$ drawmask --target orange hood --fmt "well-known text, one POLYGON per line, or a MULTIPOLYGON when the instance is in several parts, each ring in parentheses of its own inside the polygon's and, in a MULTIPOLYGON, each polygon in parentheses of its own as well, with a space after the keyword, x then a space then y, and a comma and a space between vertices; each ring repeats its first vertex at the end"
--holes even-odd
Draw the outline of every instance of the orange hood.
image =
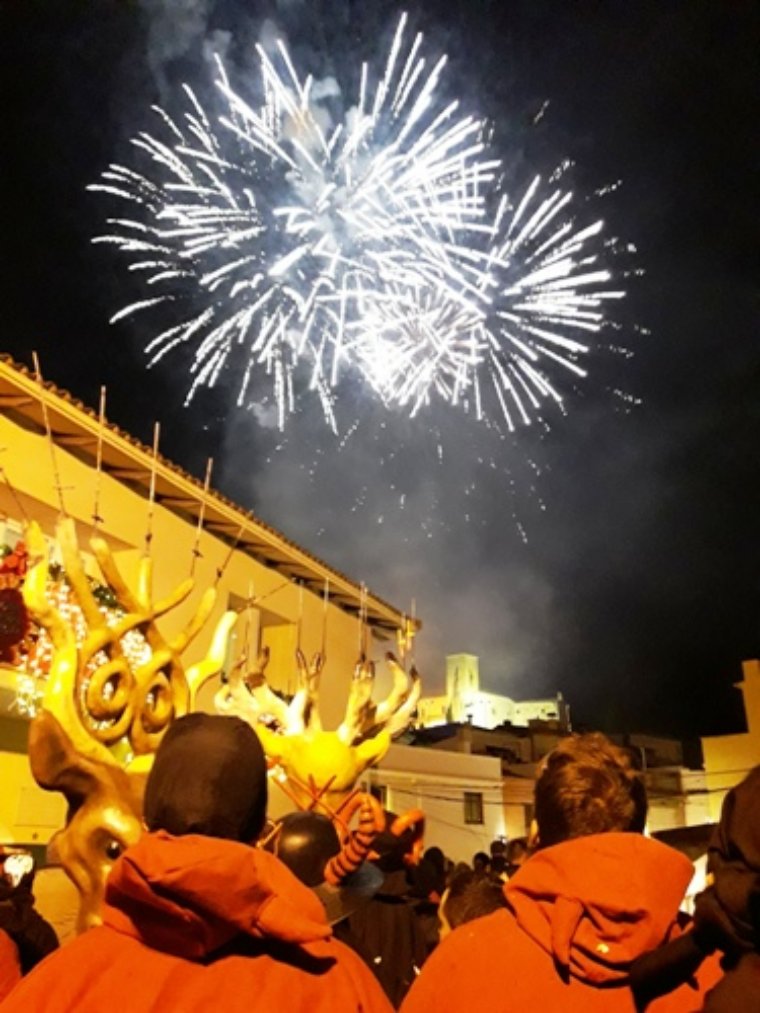
POLYGON ((240 934, 302 945, 331 936, 320 901, 273 855, 237 842, 195 835, 176 837, 162 831, 146 835, 115 862, 107 883, 104 922, 119 932, 136 937, 151 948, 195 961, 220 948, 240 934))
POLYGON ((686 856, 656 841, 634 833, 606 833, 572 840, 540 851, 531 857, 505 886, 505 895, 520 927, 574 977, 598 986, 625 978, 632 960, 661 944, 668 934, 694 869, 686 856))

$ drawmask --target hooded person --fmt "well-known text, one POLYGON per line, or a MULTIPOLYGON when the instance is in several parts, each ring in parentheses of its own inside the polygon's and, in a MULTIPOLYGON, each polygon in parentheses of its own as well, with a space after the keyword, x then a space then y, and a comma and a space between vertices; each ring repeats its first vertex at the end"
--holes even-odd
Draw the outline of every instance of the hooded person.
POLYGON ((382 885, 369 902, 352 913, 348 920, 348 927, 359 952, 363 954, 394 1007, 398 1007, 428 956, 429 949, 425 926, 417 913, 417 902, 413 895, 412 873, 421 854, 424 828, 424 816, 420 810, 412 810, 400 816, 386 812, 386 828, 373 843, 374 863, 384 876, 382 885))
POLYGON ((305 885, 311 888, 324 907, 329 924, 334 927, 339 926, 355 911, 371 899, 383 883, 383 874, 374 866, 365 860, 376 836, 374 814, 371 807, 377 804, 371 796, 363 796, 367 804, 362 807, 362 821, 370 827, 349 833, 343 846, 332 820, 322 813, 311 811, 296 811, 285 815, 278 822, 266 846, 305 885))
MULTIPOLYGON (((365 860, 377 835, 375 807, 380 805, 370 796, 363 795, 368 804, 362 806, 362 823, 370 829, 350 832, 342 845, 333 821, 323 814, 312 811, 300 811, 289 813, 280 819, 266 846, 294 873, 298 879, 312 890, 322 904, 335 937, 355 951, 365 964, 372 970, 372 958, 352 932, 349 925, 349 917, 370 900, 382 886, 384 877, 377 867, 365 860)), ((382 810, 378 813, 384 825, 382 810)))
POLYGON ((706 1013, 721 1013, 740 1010, 744 1013, 758 1013, 760 1009, 760 767, 755 767, 743 782, 729 792, 724 801, 720 819, 708 851, 708 869, 713 879, 713 885, 696 899, 695 931, 705 947, 713 946, 723 954, 722 962, 724 977, 708 994, 703 1008, 706 1013))
POLYGON ((708 871, 711 885, 696 898, 692 931, 637 960, 632 974, 641 1009, 650 1009, 651 998, 666 993, 698 973, 704 978, 711 976, 717 984, 706 995, 703 1010, 707 1013, 760 1013, 760 767, 755 767, 739 785, 728 792, 708 850, 708 871), (714 966, 719 953, 722 967, 714 966))
POLYGON ((35 909, 32 888, 34 877, 34 861, 30 853, 22 849, 0 847, 0 1000, 4 998, 21 978, 49 953, 58 947, 58 940, 52 927, 35 909))
POLYGON ((127 1009, 132 1013, 222 1009, 227 1013, 276 1010, 388 1012, 389 1006, 371 975, 352 951, 334 939, 320 902, 275 856, 252 846, 264 826, 267 797, 265 760, 257 737, 248 725, 236 718, 194 714, 175 720, 159 746, 146 787, 144 809, 147 833, 115 862, 107 882, 102 926, 89 930, 45 961, 15 988, 0 1009, 5 1013, 21 1011, 94 1013, 109 1008, 127 1009))
MULTIPOLYGON (((531 855, 503 888, 507 907, 456 928, 434 951, 402 1005, 402 1013, 444 1012, 464 1009, 500 1011, 542 1010, 548 1013, 633 1013, 635 1005, 627 974, 633 961, 677 932, 676 919, 679 905, 693 872, 687 857, 643 835, 647 806, 642 774, 633 768, 629 756, 600 734, 566 737, 544 761, 535 789, 535 828, 531 855)), ((695 1010, 695 991, 685 984, 667 1010, 695 1010)), ((651 1007, 652 1013, 661 1013, 656 1001, 651 1007)))

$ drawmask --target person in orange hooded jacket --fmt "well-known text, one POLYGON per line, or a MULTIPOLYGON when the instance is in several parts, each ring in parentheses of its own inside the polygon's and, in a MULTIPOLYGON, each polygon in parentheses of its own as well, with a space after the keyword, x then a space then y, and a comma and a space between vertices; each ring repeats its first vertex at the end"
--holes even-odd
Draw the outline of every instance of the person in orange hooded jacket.
POLYGON ((8 934, 0 929, 0 1000, 6 997, 20 980, 22 976, 20 959, 16 945, 8 934))
MULTIPOLYGON (((466 1009, 503 1013, 531 1010, 553 1013, 634 1013, 637 1004, 627 978, 632 961, 678 932, 676 921, 679 905, 693 873, 687 857, 643 835, 647 805, 643 779, 624 752, 598 733, 564 739, 545 761, 535 789, 535 851, 504 887, 507 908, 461 926, 443 941, 429 959, 401 1007, 402 1013, 444 1013, 466 1009)), ((700 1008, 699 990, 687 984, 647 1007, 651 1013, 689 1011, 700 1008)))
POLYGON ((250 846, 263 829, 266 805, 265 759, 255 733, 240 719, 194 714, 175 720, 159 747, 146 788, 144 811, 148 832, 115 862, 108 880, 102 926, 91 929, 41 963, 0 1005, 2 1013, 69 1013, 101 1013, 106 1009, 124 1009, 133 1013, 222 1010, 226 1013, 287 1011, 389 1013, 391 1008, 371 973, 350 949, 333 939, 320 901, 273 855, 250 846))

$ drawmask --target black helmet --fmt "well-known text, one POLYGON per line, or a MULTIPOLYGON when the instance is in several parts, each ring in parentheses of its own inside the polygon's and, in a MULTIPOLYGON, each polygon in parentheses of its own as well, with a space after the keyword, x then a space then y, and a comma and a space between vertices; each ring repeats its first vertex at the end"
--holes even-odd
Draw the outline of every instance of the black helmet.
POLYGON ((383 874, 371 864, 363 860, 366 850, 357 845, 357 833, 351 834, 342 849, 337 832, 331 820, 325 815, 311 811, 300 811, 287 814, 279 822, 279 830, 274 833, 266 846, 279 858, 302 883, 312 888, 323 904, 330 924, 335 924, 348 916, 376 893, 383 881, 383 874), (354 856, 348 861, 346 857, 349 852, 354 856))

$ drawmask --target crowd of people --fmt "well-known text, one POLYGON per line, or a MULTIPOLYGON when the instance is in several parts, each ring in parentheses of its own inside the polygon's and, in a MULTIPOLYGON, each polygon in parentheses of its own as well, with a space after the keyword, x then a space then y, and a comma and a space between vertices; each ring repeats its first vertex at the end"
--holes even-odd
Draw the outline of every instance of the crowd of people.
POLYGON ((562 740, 541 765, 535 788, 535 821, 529 838, 495 841, 468 864, 454 865, 434 846, 414 865, 410 835, 385 831, 374 838, 370 855, 335 886, 324 872, 342 846, 329 820, 310 812, 285 820, 262 848, 267 806, 266 763, 257 737, 247 724, 234 718, 195 714, 175 721, 157 751, 144 798, 145 835, 114 863, 107 885, 102 925, 57 948, 53 931, 34 910, 29 857, 10 849, 0 853, 0 1013, 121 1010, 132 1011, 285 1010, 425 1013, 468 1010, 609 1013, 749 1013, 760 1010, 760 767, 727 795, 709 852, 710 878, 690 919, 679 910, 693 870, 687 857, 644 834, 648 806, 643 777, 627 753, 599 734, 574 735, 562 740))

